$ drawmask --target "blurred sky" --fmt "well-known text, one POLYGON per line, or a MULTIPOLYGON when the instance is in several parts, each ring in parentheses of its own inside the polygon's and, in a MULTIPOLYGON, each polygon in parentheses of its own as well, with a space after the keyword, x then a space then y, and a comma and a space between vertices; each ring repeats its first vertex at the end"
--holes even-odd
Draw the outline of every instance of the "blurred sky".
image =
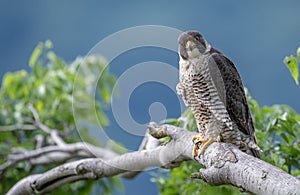
MULTIPOLYGON (((295 84, 288 70, 282 62, 284 57, 295 53, 297 48, 300 44, 300 1, 295 0, 285 1, 206 1, 191 1, 187 2, 179 1, 132 1, 126 4, 121 1, 81 1, 54 0, 50 1, 29 0, 25 1, 5 0, 0 0, 0 79, 7 71, 16 71, 22 69, 28 69, 28 60, 32 51, 38 42, 50 39, 54 44, 54 51, 65 60, 70 62, 79 55, 84 56, 94 45, 107 36, 122 29, 140 25, 164 25, 184 31, 193 29, 200 31, 210 43, 221 51, 234 62, 241 75, 244 84, 260 105, 287 104, 292 106, 299 114, 300 110, 299 97, 299 88, 295 84)), ((136 90, 132 96, 130 107, 135 120, 145 123, 149 122, 148 109, 152 100, 165 102, 169 117, 177 117, 181 114, 176 109, 172 110, 172 100, 176 95, 161 86, 156 84, 142 86, 136 90), (171 93, 170 99, 164 100, 159 94, 164 93, 171 93), (146 93, 152 90, 160 93, 146 93)), ((118 77, 121 73, 116 64, 123 63, 129 67, 138 62, 132 58, 141 58, 165 61, 177 67, 178 59, 177 55, 168 51, 153 51, 149 47, 148 49, 125 54, 112 63, 112 70, 118 77)), ((152 194, 158 193, 155 185, 149 181, 149 173, 144 173, 132 181, 125 181, 126 195, 135 193, 152 194)), ((137 148, 141 138, 131 140, 125 132, 112 133, 122 144, 131 149, 137 148)), ((108 112, 111 122, 110 129, 119 129, 114 120, 112 114, 108 112)))

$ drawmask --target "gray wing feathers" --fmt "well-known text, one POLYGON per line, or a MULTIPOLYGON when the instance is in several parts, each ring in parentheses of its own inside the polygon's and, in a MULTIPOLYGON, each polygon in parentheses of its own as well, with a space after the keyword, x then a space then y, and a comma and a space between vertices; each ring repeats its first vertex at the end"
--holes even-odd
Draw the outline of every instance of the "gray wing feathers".
MULTIPOLYGON (((252 120, 248 106, 243 86, 239 75, 235 67, 231 61, 223 55, 218 53, 211 54, 211 64, 216 64, 218 68, 220 74, 223 81, 223 85, 219 80, 212 77, 217 88, 223 90, 223 86, 225 89, 225 100, 224 98, 226 109, 232 121, 237 124, 239 130, 243 132, 244 134, 253 136, 254 132, 254 129, 252 120)), ((224 92, 220 93, 221 94, 224 92)))
MULTIPOLYGON (((201 99, 211 112, 214 117, 219 121, 221 121, 226 124, 229 129, 233 129, 233 125, 228 113, 226 109, 226 92, 223 80, 221 78, 221 74, 217 65, 213 60, 209 57, 207 62, 204 63, 208 63, 206 67, 202 70, 200 75, 202 75, 203 76, 202 81, 202 85, 200 85, 200 93, 196 95, 198 95, 198 99, 201 99)), ((199 86, 194 86, 195 88, 199 86)))

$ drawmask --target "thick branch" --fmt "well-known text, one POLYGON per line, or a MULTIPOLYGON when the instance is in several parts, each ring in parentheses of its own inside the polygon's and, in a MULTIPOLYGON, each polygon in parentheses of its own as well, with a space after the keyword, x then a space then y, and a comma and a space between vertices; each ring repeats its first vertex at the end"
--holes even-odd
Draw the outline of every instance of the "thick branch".
MULTIPOLYGON (((153 137, 147 132, 146 133, 141 143, 138 151, 147 150, 151 150, 156 148, 160 145, 160 141, 157 139, 153 137)), ((136 177, 142 171, 132 171, 122 174, 122 177, 128 179, 132 179, 136 177)))
POLYGON ((255 194, 300 194, 300 181, 282 170, 259 159, 248 155, 242 152, 233 145, 224 143, 214 143, 209 147, 208 147, 203 156, 200 156, 199 163, 203 164, 206 168, 204 169, 200 169, 200 172, 193 174, 192 177, 202 179, 212 185, 230 184, 241 188, 255 194))
MULTIPOLYGON (((177 166, 185 160, 193 159, 192 154, 193 143, 191 139, 195 132, 186 131, 180 128, 168 125, 158 126, 152 124, 149 129, 149 133, 155 137, 171 136, 171 140, 168 144, 152 149, 148 149, 134 152, 115 157, 109 160, 95 159, 86 159, 62 165, 55 168, 45 173, 27 177, 18 182, 7 194, 19 194, 42 193, 48 192, 63 184, 83 179, 95 179, 112 176, 131 171, 140 171, 148 167, 154 166, 172 168, 177 166)), ((199 170, 201 172, 191 175, 195 178, 201 178, 213 185, 230 184, 244 189, 257 194, 299 194, 300 181, 294 177, 275 167, 261 160, 248 155, 242 152, 232 145, 224 143, 212 143, 206 150, 204 155, 200 156, 199 162, 207 168, 199 170)))

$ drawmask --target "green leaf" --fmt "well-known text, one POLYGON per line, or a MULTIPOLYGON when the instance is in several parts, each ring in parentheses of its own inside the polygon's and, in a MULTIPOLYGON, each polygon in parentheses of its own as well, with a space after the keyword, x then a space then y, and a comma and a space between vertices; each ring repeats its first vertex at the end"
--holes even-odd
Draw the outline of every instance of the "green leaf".
POLYGON ((40 55, 41 55, 43 46, 42 43, 39 43, 34 50, 30 58, 29 62, 29 66, 32 67, 36 64, 36 62, 40 55))
POLYGON ((291 144, 292 143, 292 139, 285 134, 281 133, 283 134, 280 134, 281 138, 288 144, 291 144))
POLYGON ((44 46, 48 49, 52 49, 53 48, 53 44, 51 40, 46 40, 44 45, 46 45, 44 46))
POLYGON ((111 181, 113 185, 114 183, 114 185, 117 189, 117 190, 121 191, 124 190, 123 184, 122 183, 119 177, 118 176, 114 176, 108 179, 112 180, 111 181))
POLYGON ((171 125, 179 126, 180 125, 180 121, 178 119, 174 118, 167 118, 169 119, 165 119, 160 122, 160 123, 164 124, 163 123, 173 124, 171 125))
POLYGON ((108 88, 109 87, 103 86, 100 91, 101 94, 104 101, 106 102, 110 102, 110 98, 111 98, 110 92, 108 88))
POLYGON ((97 118, 99 120, 101 127, 106 126, 109 124, 109 121, 104 113, 98 110, 96 110, 97 118))
POLYGON ((298 47, 297 52, 297 56, 299 62, 300 60, 300 47, 298 47))
POLYGON ((284 63, 286 64, 290 71, 292 76, 294 79, 297 85, 298 85, 298 79, 299 75, 298 66, 297 59, 293 56, 288 57, 288 56, 284 58, 284 63))

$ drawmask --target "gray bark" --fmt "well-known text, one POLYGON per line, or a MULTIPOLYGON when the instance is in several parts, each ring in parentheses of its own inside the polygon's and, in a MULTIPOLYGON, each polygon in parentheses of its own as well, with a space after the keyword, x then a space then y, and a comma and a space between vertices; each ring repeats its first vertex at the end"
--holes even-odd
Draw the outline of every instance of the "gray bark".
MULTIPOLYGON (((192 156, 192 147, 193 149, 192 136, 197 133, 169 125, 158 126, 150 124, 148 131, 153 137, 160 138, 166 136, 171 136, 171 141, 164 145, 161 145, 153 148, 154 143, 149 142, 153 147, 143 147, 144 149, 139 151, 128 153, 106 160, 98 158, 92 158, 80 160, 62 165, 43 173, 26 177, 13 186, 8 193, 8 195, 23 194, 36 194, 48 192, 63 184, 83 179, 97 179, 117 175, 122 173, 135 172, 141 171, 148 167, 158 166, 156 167, 172 168, 178 166, 185 160, 195 160, 192 156)), ((256 194, 300 194, 300 181, 294 177, 279 169, 261 160, 248 155, 240 151, 233 145, 225 143, 212 143, 206 150, 204 154, 199 157, 198 162, 204 165, 207 168, 199 170, 199 172, 192 174, 192 178, 200 178, 212 185, 230 184, 256 194)))

